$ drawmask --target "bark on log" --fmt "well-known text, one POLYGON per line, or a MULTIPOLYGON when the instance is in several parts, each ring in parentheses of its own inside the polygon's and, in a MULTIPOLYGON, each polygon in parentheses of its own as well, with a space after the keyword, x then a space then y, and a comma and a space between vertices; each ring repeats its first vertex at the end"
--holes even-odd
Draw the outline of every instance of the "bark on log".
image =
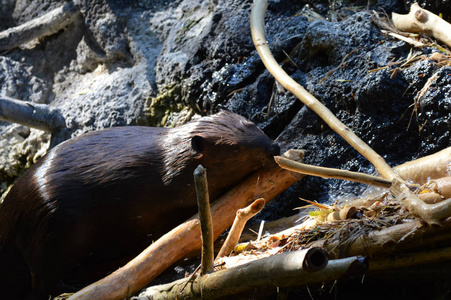
MULTIPOLYGON (((74 294, 68 299, 121 299, 131 296, 147 285, 163 271, 188 254, 200 250, 201 246, 199 222, 197 215, 171 231, 152 244, 137 257, 114 273, 74 294)), ((251 176, 212 204, 212 212, 214 235, 215 239, 232 224, 237 210, 248 205, 256 198, 264 198, 268 202, 303 177, 302 175, 277 168, 261 170, 251 176)))
POLYGON ((381 257, 370 260, 369 268, 369 272, 372 273, 381 271, 390 270, 397 268, 410 267, 418 265, 429 264, 447 261, 451 261, 451 248, 444 248, 430 251, 426 251, 411 253, 407 253, 381 257))
POLYGON ((65 121, 59 110, 51 108, 47 105, 43 104, 38 104, 31 102, 17 100, 6 96, 0 96, 0 120, 15 123, 42 130, 47 132, 54 133, 66 127, 65 121))
POLYGON ((374 230, 368 234, 362 234, 353 240, 345 243, 340 240, 331 241, 323 240, 311 243, 310 247, 320 247, 328 251, 330 258, 338 258, 346 256, 355 256, 359 255, 368 256, 374 256, 382 254, 391 253, 430 244, 438 240, 446 240, 451 238, 451 220, 450 218, 442 222, 441 227, 435 227, 427 226, 420 221, 414 221, 389 227, 378 231, 374 230))
POLYGON ((53 10, 38 18, 34 19, 16 27, 10 28, 0 33, 0 51, 10 50, 30 41, 34 39, 54 34, 71 24, 72 24, 80 12, 78 6, 72 1, 63 6, 53 10))
POLYGON ((137 299, 214 299, 234 296, 257 289, 261 291, 283 287, 302 285, 308 283, 319 282, 336 279, 346 275, 348 271, 357 265, 365 264, 359 268, 362 273, 366 270, 366 262, 356 258, 351 258, 328 262, 327 255, 324 250, 317 248, 289 252, 272 256, 248 263, 232 268, 218 271, 196 279, 194 282, 186 284, 186 279, 179 280, 168 284, 151 287, 141 294, 137 299), (308 263, 315 267, 314 272, 307 267, 308 263))

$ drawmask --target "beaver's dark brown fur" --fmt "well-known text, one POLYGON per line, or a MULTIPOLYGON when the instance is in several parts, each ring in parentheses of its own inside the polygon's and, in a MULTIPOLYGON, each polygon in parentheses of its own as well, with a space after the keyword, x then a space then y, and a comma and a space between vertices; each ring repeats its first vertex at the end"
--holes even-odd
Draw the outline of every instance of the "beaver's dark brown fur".
POLYGON ((193 171, 201 163, 207 170, 210 195, 212 201, 226 189, 236 184, 250 173, 267 164, 273 163, 272 157, 279 152, 278 146, 253 124, 242 117, 227 111, 222 111, 217 114, 203 118, 174 129, 141 127, 122 127, 93 132, 61 144, 53 149, 18 180, 0 207, 0 299, 10 299, 21 296, 32 289, 34 294, 45 295, 61 292, 61 284, 86 279, 94 280, 120 266, 162 235, 197 212, 195 192, 193 185, 193 171))

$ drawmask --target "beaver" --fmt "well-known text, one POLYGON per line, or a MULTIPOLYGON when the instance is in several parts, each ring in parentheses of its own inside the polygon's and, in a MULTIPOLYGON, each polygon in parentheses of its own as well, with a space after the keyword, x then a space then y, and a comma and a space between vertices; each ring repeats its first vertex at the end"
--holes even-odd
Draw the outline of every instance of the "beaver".
POLYGON ((206 167, 210 199, 214 200, 226 190, 239 182, 246 176, 262 167, 274 164, 273 156, 279 153, 279 146, 263 133, 255 124, 230 111, 223 110, 216 114, 198 119, 176 128, 159 128, 135 126, 117 127, 91 132, 63 143, 52 149, 20 178, 11 189, 0 208, 0 299, 9 299, 32 294, 48 298, 49 294, 55 295, 84 280, 96 280, 115 270, 143 250, 155 240, 196 213, 197 206, 193 175, 195 168, 200 164, 206 167))

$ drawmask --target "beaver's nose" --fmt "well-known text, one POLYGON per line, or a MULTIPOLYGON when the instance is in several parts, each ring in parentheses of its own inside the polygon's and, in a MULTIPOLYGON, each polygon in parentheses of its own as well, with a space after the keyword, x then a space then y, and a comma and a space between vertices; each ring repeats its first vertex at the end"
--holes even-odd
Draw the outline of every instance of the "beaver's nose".
POLYGON ((280 155, 280 146, 276 143, 272 143, 271 147, 270 148, 270 153, 273 157, 274 156, 280 155))

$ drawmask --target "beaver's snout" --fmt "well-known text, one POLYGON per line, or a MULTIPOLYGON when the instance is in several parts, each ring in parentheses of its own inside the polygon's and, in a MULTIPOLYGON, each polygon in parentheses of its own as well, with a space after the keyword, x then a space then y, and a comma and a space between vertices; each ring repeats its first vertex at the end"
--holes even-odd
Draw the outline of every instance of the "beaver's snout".
POLYGON ((262 165, 265 167, 272 166, 276 164, 274 158, 274 156, 280 155, 280 147, 277 143, 273 142, 272 142, 269 147, 266 148, 266 156, 265 154, 262 158, 262 165))

